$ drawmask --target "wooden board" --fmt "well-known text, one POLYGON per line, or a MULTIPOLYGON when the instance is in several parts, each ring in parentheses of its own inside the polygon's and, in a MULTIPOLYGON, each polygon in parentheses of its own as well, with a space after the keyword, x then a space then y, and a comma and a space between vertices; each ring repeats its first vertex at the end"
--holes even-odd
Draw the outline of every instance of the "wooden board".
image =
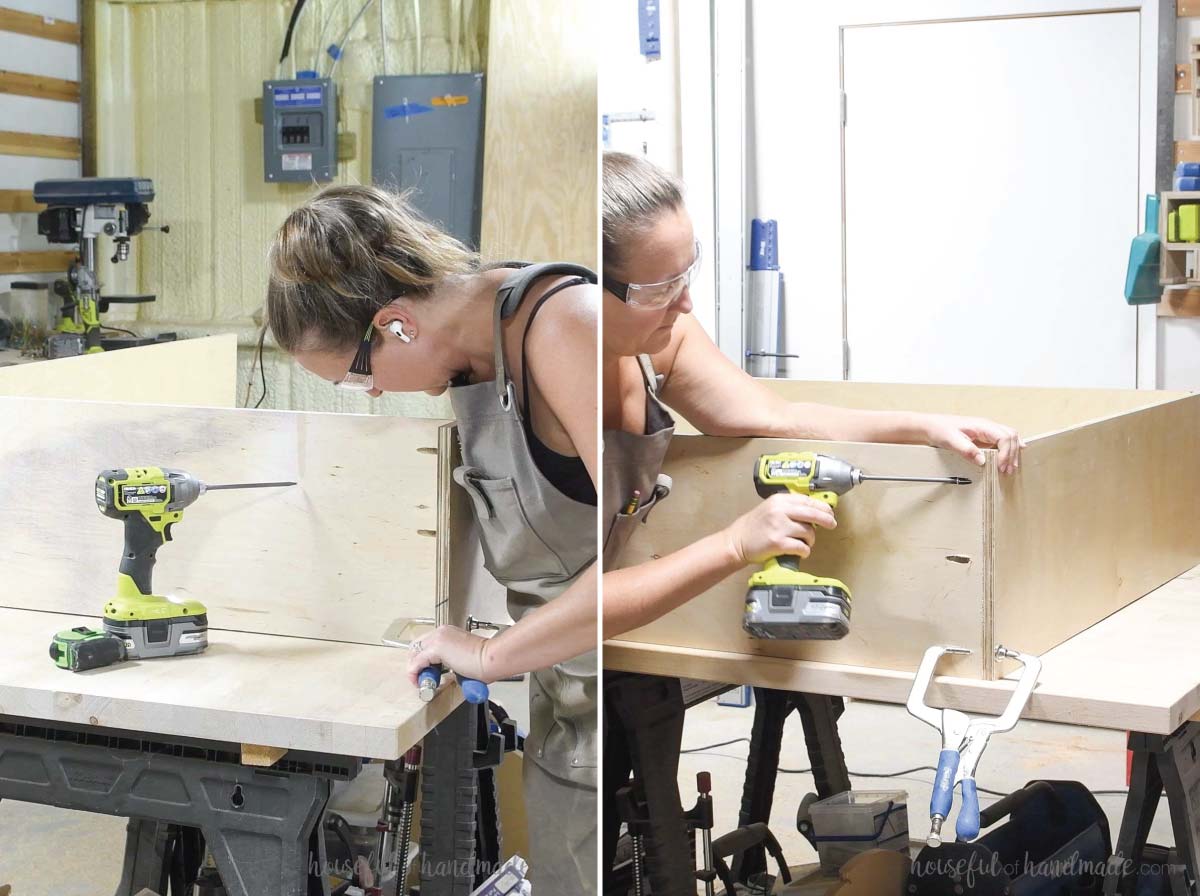
POLYGON ((0 395, 30 397, 90 400, 119 399, 124 402, 233 408, 236 404, 237 338, 233 333, 220 336, 208 337, 0 368, 0 395))
POLYGON ((78 82, 39 75, 35 75, 19 72, 0 70, 0 94, 9 94, 68 102, 80 102, 80 87, 78 82))
POLYGON ((32 190, 0 190, 0 212, 6 213, 37 212, 43 210, 45 206, 34 201, 32 190))
POLYGON ((1200 140, 1185 140, 1174 142, 1174 162, 1176 165, 1181 162, 1200 162, 1200 140))
POLYGON ((1177 64, 1175 67, 1176 81, 1175 92, 1178 94, 1190 94, 1192 90, 1193 78, 1190 64, 1177 64))
POLYGON ((947 664, 966 676, 983 677, 987 670, 982 654, 986 644, 985 582, 989 575, 984 537, 990 466, 986 472, 951 453, 920 446, 678 436, 673 440, 664 470, 675 480, 671 494, 634 536, 620 559, 628 567, 675 550, 729 523, 761 502, 750 479, 755 459, 764 453, 788 450, 811 450, 834 454, 876 474, 971 477, 976 484, 965 487, 929 485, 865 483, 840 503, 837 530, 819 533, 813 557, 802 566, 806 571, 842 579, 853 592, 852 633, 840 642, 769 641, 749 638, 740 627, 749 568, 730 576, 719 585, 649 625, 622 636, 625 641, 896 669, 914 667, 928 643, 952 643, 974 648, 976 654, 947 664))
POLYGON ((486 91, 486 132, 490 137, 484 151, 481 244, 483 252, 491 258, 519 258, 532 261, 571 261, 597 268, 597 57, 592 40, 595 5, 582 0, 515 0, 490 5, 486 91))
MULTIPOLYGON (((1194 661, 1195 645, 1200 639, 1200 568, 1196 568, 1042 655, 1043 670, 1024 717, 1076 725, 1169 734, 1187 719, 1200 719, 1200 670, 1194 661)), ((899 704, 906 702, 916 667, 894 671, 699 649, 610 641, 604 645, 604 668, 843 696, 899 704)), ((928 695, 929 705, 953 707, 967 712, 997 714, 1006 706, 1012 687, 1011 681, 980 681, 944 675, 938 677, 928 695)), ((1026 645, 1015 641, 1007 646, 1024 651, 1026 645)), ((938 670, 948 668, 946 657, 938 670)))
POLYGON ((47 647, 55 632, 79 625, 99 626, 98 618, 0 608, 0 716, 22 717, 296 750, 308 750, 382 759, 399 758, 462 700, 458 687, 444 688, 431 703, 423 703, 404 675, 408 651, 383 647, 210 629, 210 647, 198 656, 132 662, 80 674, 59 669, 48 660, 47 647))
POLYGON ((1195 317, 1200 316, 1200 287, 1191 287, 1193 288, 1164 290, 1162 300, 1157 306, 1157 313, 1159 317, 1195 317))
POLYGON ((993 514, 994 564, 994 640, 999 643, 1021 643, 1028 652, 1042 652, 1193 567, 1200 559, 1200 526, 1196 526, 1196 510, 1200 503, 1200 469, 1194 461, 1195 446, 1200 443, 1200 396, 1190 396, 1034 441, 1024 452, 1018 476, 1000 478, 993 514))
POLYGON ((0 131, 0 154, 65 159, 79 159, 81 151, 80 139, 10 131, 0 131))
POLYGON ((62 251, 53 250, 49 251, 0 252, 0 274, 51 273, 65 273, 77 255, 72 251, 62 251))
POLYGON ((77 23, 13 9, 0 7, 0 30, 67 43, 80 44, 80 29, 77 23))
POLYGON ((914 411, 988 417, 1014 427, 1027 439, 1181 397, 1190 393, 1158 391, 933 385, 923 384, 881 384, 857 382, 762 379, 762 383, 789 400, 823 403, 862 409, 914 411))
POLYGON ((439 421, 353 415, 175 407, 0 397, 0 417, 10 422, 0 446, 0 606, 83 614, 96 614, 113 591, 123 538, 121 522, 101 516, 94 503, 93 480, 101 469, 143 465, 177 466, 210 483, 295 480, 301 484, 287 489, 215 492, 202 496, 173 529, 174 541, 159 550, 154 582, 160 595, 181 588, 207 605, 212 627, 375 644, 395 617, 429 616, 447 584, 437 576, 439 550, 446 550, 450 539, 437 539, 438 508, 449 487, 439 476, 439 421))

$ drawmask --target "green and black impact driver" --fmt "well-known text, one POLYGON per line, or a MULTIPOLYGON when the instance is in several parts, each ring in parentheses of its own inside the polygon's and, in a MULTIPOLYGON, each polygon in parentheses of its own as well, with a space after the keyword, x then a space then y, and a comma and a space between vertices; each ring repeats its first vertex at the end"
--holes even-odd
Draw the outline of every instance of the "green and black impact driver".
MULTIPOLYGON (((743 621, 743 629, 752 636, 760 639, 833 640, 843 638, 849 632, 851 609, 851 591, 841 580, 811 575, 800 570, 798 556, 771 557, 750 577, 743 621)), ((760 456, 755 464, 754 481, 757 493, 764 499, 782 492, 806 495, 836 509, 840 497, 864 481, 916 482, 961 485, 970 484, 971 480, 963 477, 914 477, 869 475, 841 459, 812 452, 782 452, 760 456)))
POLYGON ((200 653, 207 647, 207 609, 200 601, 159 596, 152 592, 151 580, 157 549, 172 538, 172 526, 182 520, 184 509, 209 490, 292 486, 295 482, 281 482, 208 485, 183 470, 153 467, 104 470, 96 480, 95 499, 102 514, 124 521, 124 548, 119 570, 116 595, 104 605, 104 630, 123 640, 129 660, 200 653))

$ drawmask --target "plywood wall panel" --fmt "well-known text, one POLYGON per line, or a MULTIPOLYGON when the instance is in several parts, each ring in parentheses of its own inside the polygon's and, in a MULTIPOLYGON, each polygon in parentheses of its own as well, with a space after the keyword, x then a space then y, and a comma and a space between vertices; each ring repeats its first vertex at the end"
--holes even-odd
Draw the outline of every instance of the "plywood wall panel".
POLYGON ((761 383, 790 400, 822 403, 862 409, 905 410, 987 417, 1014 427, 1026 437, 1037 436, 1182 397, 1186 392, 1091 389, 1070 389, 909 384, 881 384, 854 382, 763 379, 761 383))
POLYGON ((102 468, 143 465, 178 466, 211 483, 294 479, 301 484, 289 489, 215 492, 201 496, 174 529, 174 540, 160 549, 154 582, 158 594, 182 588, 208 606, 211 627, 375 644, 395 617, 432 615, 438 591, 439 422, 350 415, 209 409, 0 397, 0 416, 19 423, 0 436, 0 606, 96 615, 114 590, 122 542, 122 523, 102 516, 94 504, 93 479, 102 468))
POLYGON ((1025 452, 1018 476, 1001 478, 995 498, 995 639, 1021 651, 1040 653, 1058 644, 1196 565, 1200 557, 1200 527, 1196 522, 1196 509, 1200 504, 1200 471, 1195 462, 1195 446, 1200 443, 1200 396, 1191 396, 1058 434, 1032 444, 1025 452))
POLYGON ((886 669, 915 669, 926 647, 935 643, 959 644, 976 650, 973 656, 946 660, 946 673, 981 679, 987 675, 985 587, 989 575, 985 534, 987 472, 948 452, 925 447, 681 436, 673 440, 665 470, 675 479, 672 493, 637 531, 620 560, 629 567, 676 550, 728 524, 761 502, 750 478, 755 459, 763 453, 785 450, 817 450, 836 455, 877 474, 973 477, 975 484, 967 487, 865 483, 844 498, 837 513, 838 529, 819 532, 812 557, 801 565, 807 572, 841 578, 854 593, 851 634, 837 642, 791 642, 752 639, 740 627, 750 566, 675 611, 618 639, 754 655, 804 659, 886 669), (947 559, 951 556, 968 558, 965 563, 947 559))
POLYGON ((594 38, 598 5, 584 0, 511 0, 492 4, 487 83, 486 144, 483 193, 482 249, 490 257, 519 258, 533 261, 566 260, 597 267, 597 54, 594 38))
POLYGON ((236 338, 226 335, 18 365, 0 369, 0 394, 9 396, 131 402, 231 408, 235 406, 236 364, 236 338))

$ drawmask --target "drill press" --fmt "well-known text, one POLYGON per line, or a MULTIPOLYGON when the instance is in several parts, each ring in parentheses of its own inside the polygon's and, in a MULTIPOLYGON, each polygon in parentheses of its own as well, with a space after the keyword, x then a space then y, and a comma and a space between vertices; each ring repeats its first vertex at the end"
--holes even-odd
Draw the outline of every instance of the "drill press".
POLYGON ((67 280, 55 283, 55 292, 63 300, 62 319, 55 334, 48 341, 48 355, 52 357, 103 351, 99 315, 107 311, 110 303, 141 303, 154 301, 154 295, 101 296, 96 267, 96 240, 103 235, 114 240, 113 264, 123 262, 129 258, 130 238, 147 229, 157 229, 168 234, 169 227, 150 228, 146 225, 150 217, 148 205, 156 196, 150 179, 125 177, 46 180, 35 183, 33 193, 35 201, 48 207, 38 215, 38 232, 53 244, 78 244, 78 255, 68 272, 67 280))

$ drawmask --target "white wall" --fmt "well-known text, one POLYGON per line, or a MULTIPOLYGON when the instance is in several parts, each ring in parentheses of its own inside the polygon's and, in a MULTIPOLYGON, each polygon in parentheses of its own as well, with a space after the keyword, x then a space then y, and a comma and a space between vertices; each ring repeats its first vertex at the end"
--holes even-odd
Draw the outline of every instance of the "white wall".
MULTIPOLYGON (((11 71, 77 81, 80 77, 79 49, 77 45, 0 31, 0 68, 11 71)), ((80 136, 79 104, 53 100, 0 94, 0 130, 16 131, 75 138, 80 136)), ((80 161, 0 155, 0 189, 31 189, 35 181, 48 178, 80 177, 80 161)), ((0 251, 33 251, 71 248, 50 245, 37 234, 36 213, 9 214, 0 212, 0 251)), ((6 7, 66 21, 78 21, 77 0, 3 0, 6 7)), ((0 292, 6 291, 13 280, 49 282, 65 272, 0 276, 0 292)))
MULTIPOLYGON (((798 4, 788 0, 749 0, 749 82, 746 217, 774 217, 780 220, 781 259, 789 300, 806 297, 803 314, 791 313, 788 329, 790 351, 810 332, 841 333, 841 220, 821 212, 841 204, 840 148, 836 135, 840 112, 837 28, 841 21, 895 21, 899 4, 869 0, 832 4, 798 4), (781 59, 788 76, 779 78, 781 59)), ((702 138, 703 119, 711 102, 711 73, 706 67, 708 2, 668 3, 676 20, 676 44, 658 65, 673 64, 679 80, 676 113, 679 117, 678 159, 671 169, 684 174, 689 186, 689 205, 700 233, 712 233, 712 176, 711 141, 702 138)), ((1140 312, 1139 383, 1172 389, 1200 389, 1200 321, 1168 318, 1155 321, 1152 307, 1140 312)), ((653 85, 668 81, 662 74, 646 79, 647 65, 637 56, 635 3, 614 5, 603 36, 601 76, 630 96, 649 95, 666 102, 653 85)), ((1140 3, 1028 0, 979 0, 968 12, 976 16, 1035 12, 1137 7, 1140 3)), ((841 348, 837 338, 805 343, 804 358, 789 361, 785 375, 800 378, 840 378, 841 348)), ((950 0, 906 0, 903 18, 961 18, 964 4, 950 0)), ((698 318, 714 333, 715 301, 710 287, 692 290, 698 318)), ((1177 61, 1186 62, 1190 38, 1200 36, 1200 19, 1185 19, 1178 23, 1177 61)), ((1176 105, 1176 138, 1192 137, 1191 104, 1181 96, 1176 105)), ((1150 1, 1143 16, 1143 54, 1148 56, 1154 44, 1150 1)), ((1141 144, 1143 180, 1153 161, 1144 135, 1141 144)), ((1142 104, 1152 110, 1153 84, 1141 85, 1142 104)), ((655 142, 650 141, 650 158, 663 158, 655 142)), ((613 108, 602 91, 602 110, 613 108)), ((712 246, 706 243, 707 260, 713 258, 712 246)), ((655 110, 664 119, 665 106, 655 110)))

